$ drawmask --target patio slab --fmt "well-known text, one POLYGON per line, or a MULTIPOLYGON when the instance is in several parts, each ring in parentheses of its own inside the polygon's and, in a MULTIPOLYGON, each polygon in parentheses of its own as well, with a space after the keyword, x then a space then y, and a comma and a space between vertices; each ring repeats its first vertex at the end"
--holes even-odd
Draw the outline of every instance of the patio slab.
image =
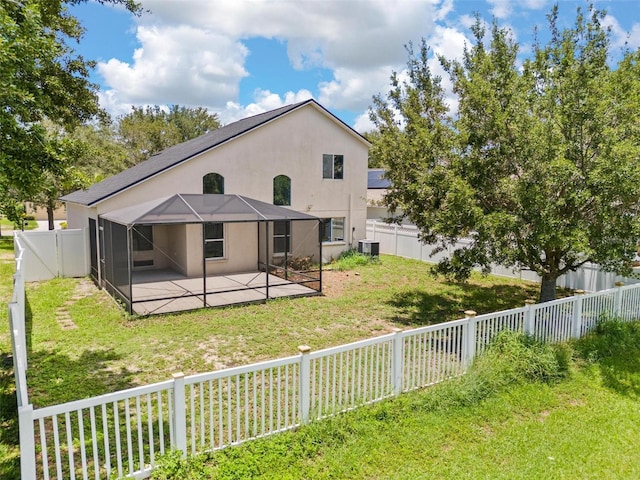
POLYGON ((208 307, 217 307, 235 304, 263 302, 269 298, 275 298, 318 295, 317 291, 306 286, 290 282, 274 275, 268 274, 269 287, 267 296, 267 274, 263 272, 250 272, 220 276, 211 276, 206 278, 206 306, 204 302, 204 283, 202 278, 188 278, 170 270, 149 271, 135 272, 132 287, 134 313, 144 315, 191 310, 208 307))

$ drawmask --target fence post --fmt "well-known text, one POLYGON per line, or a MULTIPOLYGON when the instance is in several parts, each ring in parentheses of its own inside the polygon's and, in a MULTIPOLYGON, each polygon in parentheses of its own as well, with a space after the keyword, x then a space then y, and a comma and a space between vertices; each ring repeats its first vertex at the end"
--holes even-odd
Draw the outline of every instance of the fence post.
POLYGON ((392 367, 391 365, 392 377, 392 386, 394 395, 398 395, 402 392, 403 384, 403 344, 402 329, 398 328, 394 328, 393 331, 394 335, 393 340, 392 367))
POLYGON ((465 369, 469 367, 475 358, 476 350, 476 324, 475 319, 477 312, 473 310, 466 310, 464 313, 467 321, 463 327, 463 338, 464 342, 463 351, 463 360, 465 369))
POLYGON ((620 318, 622 313, 622 287, 624 286, 624 282, 618 281, 614 284, 616 288, 614 304, 614 318, 620 318))
POLYGON ((573 311, 572 334, 572 338, 580 338, 582 330, 582 309, 584 290, 575 290, 575 302, 573 311))
POLYGON ((300 390, 299 396, 300 406, 301 424, 306 424, 309 422, 310 410, 310 396, 311 374, 309 352, 310 354, 311 348, 306 345, 302 345, 297 347, 300 353, 300 376, 299 380, 300 384, 299 386, 300 390))
POLYGON ((175 444, 171 446, 173 449, 180 450, 185 458, 187 453, 186 418, 185 385, 184 376, 183 372, 178 372, 172 375, 173 381, 173 404, 174 408, 172 421, 174 425, 175 444))
POLYGON ((20 459, 21 479, 36 479, 35 434, 33 420, 33 405, 29 404, 27 405, 18 407, 19 423, 20 459))
POLYGON ((396 224, 394 224, 394 255, 397 256, 398 252, 398 225, 396 224))
POLYGON ((535 318, 534 314, 533 305, 536 303, 535 300, 527 299, 525 302, 526 312, 525 310, 524 327, 524 333, 527 335, 533 336, 535 332, 535 318))

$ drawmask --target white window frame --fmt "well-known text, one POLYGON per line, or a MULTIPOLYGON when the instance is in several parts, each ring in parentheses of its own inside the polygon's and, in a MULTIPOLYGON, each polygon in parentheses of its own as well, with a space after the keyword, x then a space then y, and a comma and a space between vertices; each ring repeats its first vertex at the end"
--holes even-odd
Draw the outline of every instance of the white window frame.
POLYGON ((226 258, 226 224, 222 222, 208 222, 203 224, 204 232, 204 237, 203 254, 207 261, 212 261, 221 260, 226 258), (207 238, 206 228, 208 224, 218 224, 222 226, 222 236, 219 238, 207 238), (206 246, 210 243, 222 243, 222 256, 206 256, 206 246))
POLYGON ((334 217, 330 218, 325 218, 321 219, 323 224, 323 238, 325 225, 329 225, 329 240, 322 239, 322 244, 337 243, 345 243, 345 233, 346 217, 334 217), (336 237, 335 230, 338 230, 342 229, 342 237, 336 237))

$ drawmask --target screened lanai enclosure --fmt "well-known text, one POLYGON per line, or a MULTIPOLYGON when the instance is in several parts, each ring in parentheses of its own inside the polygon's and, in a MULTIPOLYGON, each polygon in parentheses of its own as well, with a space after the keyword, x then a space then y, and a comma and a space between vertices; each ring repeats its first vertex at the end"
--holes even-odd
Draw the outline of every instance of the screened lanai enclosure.
POLYGON ((92 276, 131 313, 147 315, 242 303, 260 302, 271 298, 316 295, 322 292, 320 220, 313 216, 238 195, 206 194, 178 194, 165 198, 111 212, 98 218, 98 245, 92 255, 92 276))

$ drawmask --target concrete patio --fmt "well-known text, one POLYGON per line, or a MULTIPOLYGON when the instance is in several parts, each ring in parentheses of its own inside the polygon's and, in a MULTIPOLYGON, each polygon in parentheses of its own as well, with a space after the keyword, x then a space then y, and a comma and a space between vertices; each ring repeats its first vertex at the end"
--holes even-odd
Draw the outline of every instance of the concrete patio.
POLYGON ((229 305, 262 302, 269 298, 292 297, 317 295, 321 293, 302 284, 294 283, 274 275, 268 274, 268 293, 267 289, 267 274, 263 272, 252 272, 206 277, 206 305, 204 298, 205 279, 201 277, 189 278, 171 270, 149 270, 133 272, 132 295, 134 313, 144 315, 166 313, 229 305))

